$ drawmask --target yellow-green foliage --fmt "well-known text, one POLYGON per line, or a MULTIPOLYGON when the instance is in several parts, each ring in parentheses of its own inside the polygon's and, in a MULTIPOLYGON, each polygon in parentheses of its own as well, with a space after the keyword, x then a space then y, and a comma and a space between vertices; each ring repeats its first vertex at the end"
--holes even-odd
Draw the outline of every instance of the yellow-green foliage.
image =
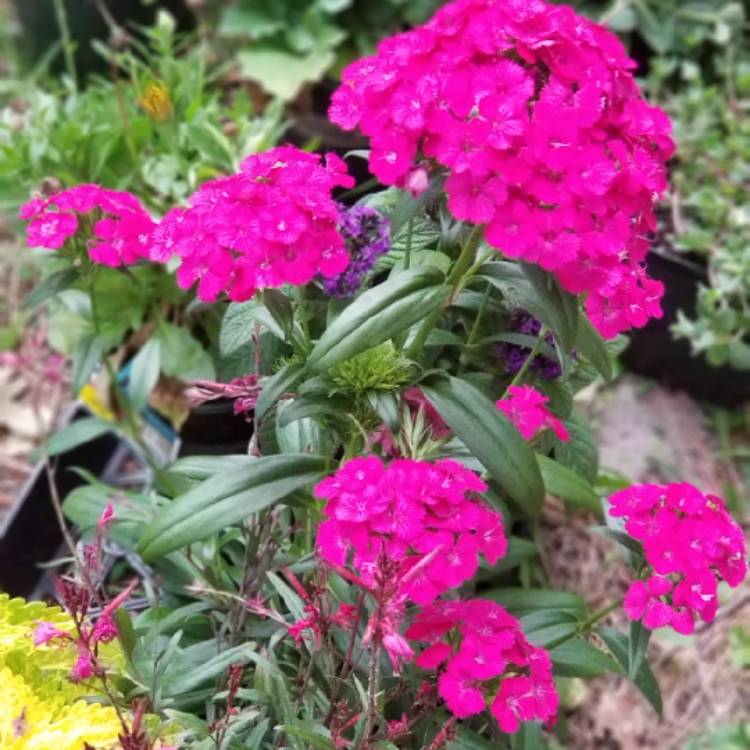
POLYGON ((73 632, 73 624, 68 616, 58 608, 35 602, 27 602, 0 594, 0 750, 81 750, 86 742, 98 749, 115 747, 120 726, 114 709, 82 700, 90 691, 85 686, 69 683, 67 675, 76 658, 75 646, 54 645, 34 647, 33 632, 38 621, 52 622, 60 629, 73 632))

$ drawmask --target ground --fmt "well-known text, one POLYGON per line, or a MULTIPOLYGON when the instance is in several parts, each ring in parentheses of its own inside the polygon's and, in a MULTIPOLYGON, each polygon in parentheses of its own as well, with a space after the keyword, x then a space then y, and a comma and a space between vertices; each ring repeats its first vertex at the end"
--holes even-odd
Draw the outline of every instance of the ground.
MULTIPOLYGON (((733 663, 729 640, 732 629, 742 626, 750 631, 750 586, 729 593, 716 621, 690 639, 657 633, 649 647, 649 658, 663 691, 664 715, 662 722, 633 686, 613 676, 586 683, 577 701, 580 707, 571 714, 569 750, 681 750, 689 737, 726 724, 750 720, 750 673, 733 663)), ((703 409, 686 395, 665 390, 628 374, 606 389, 600 389, 588 407, 594 420, 600 447, 602 468, 616 470, 636 481, 690 481, 706 491, 722 494, 728 482, 738 482, 734 468, 717 459, 718 445, 703 409)), ((545 520, 546 565, 554 586, 578 592, 597 607, 625 591, 629 574, 612 542, 588 531, 589 519, 579 519, 564 525, 562 513, 551 511, 545 520)), ((620 613, 617 625, 626 625, 620 613)))

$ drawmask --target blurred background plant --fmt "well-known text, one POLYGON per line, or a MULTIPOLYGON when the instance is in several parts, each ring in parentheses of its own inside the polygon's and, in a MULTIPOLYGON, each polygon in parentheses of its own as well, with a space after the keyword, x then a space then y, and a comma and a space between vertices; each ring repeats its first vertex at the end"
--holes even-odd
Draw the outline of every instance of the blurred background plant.
POLYGON ((423 22, 444 0, 384 0, 378 3, 367 0, 237 0, 231 3, 216 3, 218 18, 217 35, 231 44, 243 75, 255 81, 268 93, 285 100, 295 99, 305 84, 317 82, 329 75, 336 76, 341 67, 357 57, 371 53, 379 40, 395 32, 423 22))

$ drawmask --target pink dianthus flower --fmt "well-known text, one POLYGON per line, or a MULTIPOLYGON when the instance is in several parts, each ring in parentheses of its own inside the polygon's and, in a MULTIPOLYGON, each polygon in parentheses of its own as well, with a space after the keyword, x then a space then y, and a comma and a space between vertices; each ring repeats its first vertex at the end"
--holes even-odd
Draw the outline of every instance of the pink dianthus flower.
POLYGON ((328 278, 341 274, 349 262, 343 237, 337 230, 339 209, 331 194, 335 186, 350 187, 354 184, 342 160, 332 154, 322 157, 286 145, 247 158, 242 164, 240 172, 205 183, 189 199, 187 208, 176 207, 165 215, 153 235, 153 258, 165 262, 175 254, 181 258, 176 280, 185 290, 198 282, 198 297, 212 303, 224 291, 235 301, 249 300, 259 289, 306 284, 319 275, 328 278))
POLYGON ((548 398, 531 386, 511 386, 508 390, 509 396, 496 402, 497 408, 503 412, 519 431, 524 439, 528 441, 533 440, 543 429, 550 428, 561 441, 565 442, 569 441, 569 434, 563 422, 559 419, 547 408, 548 398))
POLYGON ((559 700, 552 676, 552 664, 548 652, 530 644, 521 630, 520 623, 498 604, 487 600, 476 599, 467 601, 438 601, 418 613, 405 636, 429 644, 417 657, 416 664, 425 670, 441 669, 437 690, 450 711, 460 720, 482 712, 489 706, 503 733, 515 733, 525 721, 552 721, 556 714, 559 700), (499 678, 499 690, 495 687, 499 678))
POLYGON ((708 623, 715 618, 718 606, 717 587, 722 579, 734 588, 744 580, 747 570, 744 533, 731 517, 721 499, 712 495, 705 495, 686 482, 666 485, 641 484, 620 491, 610 496, 610 515, 625 518, 625 531, 642 544, 645 558, 651 570, 649 578, 631 583, 624 602, 625 613, 632 620, 641 620, 646 627, 653 629, 670 626, 678 632, 686 634, 693 632, 696 618, 708 623))
POLYGON ((654 203, 667 187, 665 163, 673 152, 670 121, 663 111, 646 104, 632 76, 635 66, 614 34, 565 7, 537 0, 455 0, 442 7, 427 24, 381 42, 375 55, 356 61, 344 70, 340 88, 335 92, 329 114, 332 120, 346 129, 359 128, 371 141, 370 169, 383 183, 412 189, 418 173, 422 188, 431 169, 447 173, 448 208, 457 219, 486 226, 486 241, 510 257, 519 258, 552 271, 567 290, 589 296, 587 311, 594 325, 608 338, 660 315, 661 286, 646 276, 642 265, 648 250, 647 234, 655 228, 654 203))
POLYGON ((507 544, 501 516, 470 495, 486 491, 487 487, 477 474, 454 461, 442 460, 433 463, 408 459, 397 459, 386 466, 377 456, 350 459, 336 473, 316 485, 316 495, 326 500, 324 512, 328 518, 319 527, 317 539, 318 552, 324 560, 335 566, 351 565, 365 585, 373 587, 383 574, 381 562, 385 558, 390 566, 389 575, 402 582, 400 593, 421 605, 429 603, 442 593, 472 578, 477 571, 480 552, 492 565, 506 554, 507 544))
POLYGON ((79 215, 94 213, 93 235, 88 239, 87 249, 90 259, 98 264, 108 266, 132 265, 142 259, 150 259, 151 235, 156 225, 146 210, 135 196, 127 192, 112 190, 93 184, 82 184, 61 191, 46 199, 34 198, 20 208, 19 217, 30 222, 27 229, 27 241, 30 246, 59 249, 80 230, 79 215))

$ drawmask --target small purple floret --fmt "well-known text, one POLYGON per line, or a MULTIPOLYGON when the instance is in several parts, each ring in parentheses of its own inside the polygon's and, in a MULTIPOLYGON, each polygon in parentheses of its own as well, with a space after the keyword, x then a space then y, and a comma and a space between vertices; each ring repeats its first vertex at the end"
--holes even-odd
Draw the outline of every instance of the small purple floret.
POLYGON ((341 299, 350 298, 358 291, 365 277, 373 268, 378 258, 390 250, 390 225, 388 219, 375 209, 360 205, 346 209, 342 209, 339 230, 344 238, 351 262, 339 276, 323 280, 323 288, 328 295, 341 299))
MULTIPOLYGON (((523 367, 531 352, 530 348, 516 344, 502 342, 496 346, 497 356, 503 360, 507 372, 511 375, 517 374, 523 367)), ((560 378, 562 374, 562 370, 558 362, 542 354, 538 354, 531 363, 529 369, 541 375, 544 379, 553 380, 560 378)), ((511 322, 511 330, 515 332, 530 336, 538 336, 541 329, 541 323, 526 312, 520 312, 514 316, 511 322)), ((548 345, 554 347, 554 334, 549 334, 545 340, 548 345)))

